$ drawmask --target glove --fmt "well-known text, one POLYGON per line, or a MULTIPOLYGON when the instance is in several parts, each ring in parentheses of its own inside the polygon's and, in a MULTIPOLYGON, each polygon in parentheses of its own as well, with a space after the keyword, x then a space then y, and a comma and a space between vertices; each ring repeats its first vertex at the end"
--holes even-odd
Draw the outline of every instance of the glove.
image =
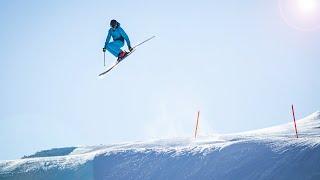
POLYGON ((133 50, 133 49, 130 45, 128 48, 130 52, 133 50))
POLYGON ((106 52, 106 48, 103 48, 103 52, 106 52))

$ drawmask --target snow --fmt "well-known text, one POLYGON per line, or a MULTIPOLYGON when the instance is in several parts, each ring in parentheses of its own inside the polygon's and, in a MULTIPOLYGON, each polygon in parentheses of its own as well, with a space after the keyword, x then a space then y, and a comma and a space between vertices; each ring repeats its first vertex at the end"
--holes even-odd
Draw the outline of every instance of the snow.
POLYGON ((39 152, 31 156, 15 160, 0 161, 0 179, 123 179, 320 179, 320 110, 309 116, 297 121, 299 139, 295 138, 293 122, 268 128, 233 134, 216 134, 208 136, 201 136, 195 140, 194 138, 179 138, 132 142, 109 145, 89 146, 54 149, 39 152))

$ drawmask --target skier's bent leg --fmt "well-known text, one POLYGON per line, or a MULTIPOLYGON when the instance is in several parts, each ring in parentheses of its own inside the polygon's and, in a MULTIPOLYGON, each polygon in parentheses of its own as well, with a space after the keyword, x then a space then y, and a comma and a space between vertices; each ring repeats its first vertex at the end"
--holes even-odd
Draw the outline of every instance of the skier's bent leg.
POLYGON ((107 44, 107 50, 116 57, 118 57, 119 53, 122 51, 121 48, 124 44, 120 41, 113 41, 115 42, 111 42, 107 44))
POLYGON ((115 47, 113 42, 109 42, 111 43, 108 43, 106 48, 110 53, 116 57, 118 56, 118 51, 117 53, 116 47, 115 47))

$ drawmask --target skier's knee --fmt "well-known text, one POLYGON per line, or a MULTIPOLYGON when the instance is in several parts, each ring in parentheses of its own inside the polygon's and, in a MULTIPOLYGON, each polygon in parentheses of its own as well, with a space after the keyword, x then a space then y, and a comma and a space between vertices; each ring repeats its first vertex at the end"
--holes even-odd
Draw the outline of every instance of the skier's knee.
POLYGON ((108 45, 107 43, 106 49, 110 52, 114 51, 114 50, 113 46, 109 43, 108 45))

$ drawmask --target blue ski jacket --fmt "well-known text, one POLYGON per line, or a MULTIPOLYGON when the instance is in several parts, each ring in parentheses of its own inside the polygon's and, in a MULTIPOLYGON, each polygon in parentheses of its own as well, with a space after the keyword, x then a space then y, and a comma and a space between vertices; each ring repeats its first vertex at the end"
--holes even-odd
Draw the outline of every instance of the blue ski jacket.
POLYGON ((128 47, 131 47, 130 41, 128 36, 125 32, 120 26, 120 23, 119 23, 116 29, 110 28, 108 32, 107 38, 106 39, 104 48, 106 48, 112 36, 113 40, 114 41, 122 41, 124 44, 124 39, 126 42, 128 47))

